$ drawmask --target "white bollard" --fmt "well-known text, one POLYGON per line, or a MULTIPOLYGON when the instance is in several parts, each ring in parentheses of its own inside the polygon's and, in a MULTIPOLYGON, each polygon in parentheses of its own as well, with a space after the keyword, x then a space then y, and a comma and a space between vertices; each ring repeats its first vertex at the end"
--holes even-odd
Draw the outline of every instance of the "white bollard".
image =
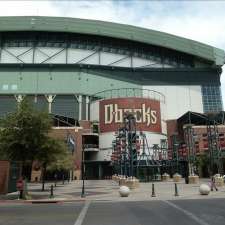
POLYGON ((201 195, 208 195, 210 192, 210 187, 206 184, 201 184, 199 188, 199 191, 201 195))
POLYGON ((121 186, 119 189, 119 193, 121 197, 128 197, 130 193, 130 189, 126 186, 121 186))

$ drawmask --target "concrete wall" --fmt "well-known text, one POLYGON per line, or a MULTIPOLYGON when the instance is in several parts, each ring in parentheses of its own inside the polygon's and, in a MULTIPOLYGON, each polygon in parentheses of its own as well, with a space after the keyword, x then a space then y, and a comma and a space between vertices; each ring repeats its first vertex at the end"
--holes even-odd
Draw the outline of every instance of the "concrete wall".
POLYGON ((147 89, 154 90, 160 92, 165 95, 165 120, 176 119, 178 118, 188 111, 203 113, 203 104, 202 99, 201 86, 199 85, 174 85, 168 86, 164 85, 160 86, 155 85, 153 86, 143 86, 143 89, 147 89))
POLYGON ((40 94, 38 93, 45 94, 55 93, 60 94, 77 94, 79 93, 87 95, 92 95, 98 92, 109 89, 116 88, 122 88, 126 87, 135 88, 140 88, 140 85, 133 84, 129 82, 104 77, 100 77, 96 75, 89 73, 77 71, 66 71, 65 69, 59 70, 40 69, 38 68, 18 70, 11 70, 10 68, 4 71, 0 71, 0 94, 40 94))

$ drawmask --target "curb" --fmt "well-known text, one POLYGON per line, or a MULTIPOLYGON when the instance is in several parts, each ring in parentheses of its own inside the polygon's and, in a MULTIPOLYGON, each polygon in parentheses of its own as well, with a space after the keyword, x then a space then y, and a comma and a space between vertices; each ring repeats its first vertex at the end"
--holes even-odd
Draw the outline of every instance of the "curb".
POLYGON ((86 199, 40 199, 38 200, 0 200, 0 205, 3 204, 46 204, 59 203, 82 202, 86 201, 86 199))

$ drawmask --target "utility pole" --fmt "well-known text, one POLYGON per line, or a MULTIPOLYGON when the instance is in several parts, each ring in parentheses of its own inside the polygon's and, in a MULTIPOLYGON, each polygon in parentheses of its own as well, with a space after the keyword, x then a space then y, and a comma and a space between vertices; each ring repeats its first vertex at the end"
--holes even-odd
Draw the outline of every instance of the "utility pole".
POLYGON ((85 191, 84 176, 85 171, 84 168, 84 152, 85 144, 83 134, 82 137, 82 187, 81 198, 85 198, 85 191))

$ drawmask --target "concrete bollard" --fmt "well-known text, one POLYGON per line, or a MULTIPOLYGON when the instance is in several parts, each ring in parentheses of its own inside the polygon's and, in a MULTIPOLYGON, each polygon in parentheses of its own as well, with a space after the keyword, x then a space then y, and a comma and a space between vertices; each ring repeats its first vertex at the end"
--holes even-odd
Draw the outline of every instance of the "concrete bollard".
POLYGON ((152 193, 151 197, 156 197, 155 191, 155 187, 153 182, 152 185, 152 193))
POLYGON ((178 191, 177 183, 175 183, 175 196, 179 196, 178 191))
POLYGON ((201 184, 199 188, 199 191, 201 195, 208 195, 210 192, 210 187, 206 184, 201 184))
POLYGON ((62 176, 62 184, 64 185, 65 180, 64 173, 62 176))
POLYGON ((126 186, 120 186, 119 191, 120 196, 123 197, 128 197, 130 193, 130 189, 126 186))

